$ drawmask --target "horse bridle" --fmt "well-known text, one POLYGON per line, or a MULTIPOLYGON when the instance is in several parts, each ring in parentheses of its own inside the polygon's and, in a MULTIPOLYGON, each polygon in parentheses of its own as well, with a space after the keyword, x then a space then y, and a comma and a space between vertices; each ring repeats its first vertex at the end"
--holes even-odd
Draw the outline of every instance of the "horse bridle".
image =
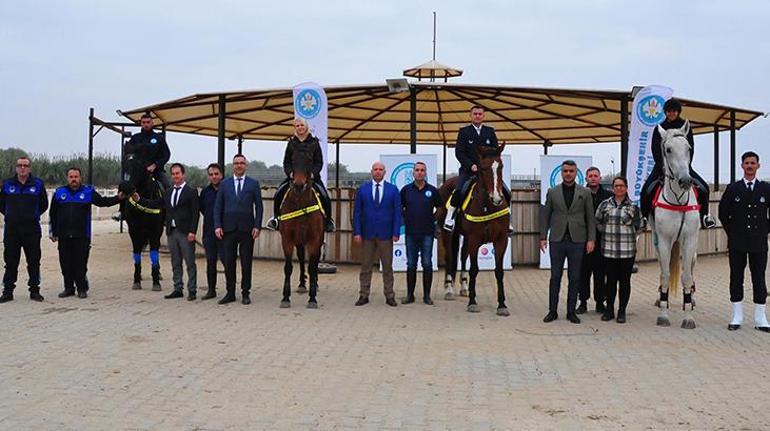
MULTIPOLYGON (((666 199, 665 186, 666 188, 666 183, 664 180, 664 191, 661 195, 663 199, 667 204, 677 206, 685 205, 687 203, 681 201, 685 195, 689 195, 690 187, 683 190, 681 194, 677 195, 677 194, 669 184, 668 189, 674 195, 675 201, 674 203, 670 202, 666 199)), ((671 169, 668 157, 664 147, 662 152, 664 160, 664 177, 672 181, 679 181, 674 175, 671 169)), ((687 145, 691 152, 692 150, 689 141, 687 145)))

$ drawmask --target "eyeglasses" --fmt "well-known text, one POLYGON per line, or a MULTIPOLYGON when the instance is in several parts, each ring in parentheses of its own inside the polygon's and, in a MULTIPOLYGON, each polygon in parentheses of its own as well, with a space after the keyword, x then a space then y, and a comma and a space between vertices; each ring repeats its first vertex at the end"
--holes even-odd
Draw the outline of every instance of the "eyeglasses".
POLYGON ((28 164, 17 164, 16 167, 23 168, 28 168, 31 166, 28 164))

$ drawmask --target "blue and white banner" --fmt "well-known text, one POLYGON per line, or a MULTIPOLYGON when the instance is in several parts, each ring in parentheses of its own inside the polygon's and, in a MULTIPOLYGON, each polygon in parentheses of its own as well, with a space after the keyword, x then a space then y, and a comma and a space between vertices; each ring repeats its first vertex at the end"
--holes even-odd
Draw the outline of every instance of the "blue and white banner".
MULTIPOLYGON (((540 155, 541 177, 541 205, 545 205, 548 190, 556 186, 562 182, 561 169, 562 163, 566 160, 573 160, 577 165, 577 172, 576 183, 583 186, 586 186, 585 174, 586 170, 591 167, 593 162, 591 156, 546 155, 540 155)), ((540 251, 540 269, 550 269, 551 265, 550 256, 548 249, 544 253, 540 251)))
POLYGON ((318 139, 322 150, 324 163, 321 173, 321 179, 328 187, 327 178, 327 168, 328 160, 327 156, 328 144, 328 107, 326 94, 322 87, 315 83, 307 82, 298 85, 293 88, 294 107, 295 117, 303 118, 307 121, 311 134, 318 139))
POLYGON ((666 118, 663 109, 664 104, 673 94, 673 89, 658 85, 652 85, 643 88, 635 97, 632 106, 632 118, 630 130, 627 166, 627 177, 629 185, 629 197, 638 205, 640 200, 641 190, 646 179, 653 169, 654 163, 652 156, 651 144, 653 129, 666 118))
MULTIPOLYGON (((399 154, 397 155, 380 155, 380 161, 385 165, 386 171, 385 176, 385 180, 390 183, 395 185, 399 190, 409 183, 413 182, 413 169, 416 162, 421 161, 426 164, 427 175, 425 180, 432 185, 438 188, 438 180, 437 157, 435 154, 426 154, 422 155, 414 154, 399 154)), ((406 271, 407 264, 405 238, 405 228, 402 224, 399 240, 394 244, 393 251, 393 267, 394 271, 406 271)), ((437 241, 434 241, 433 250, 433 269, 438 270, 437 261, 438 257, 437 246, 437 241)), ((418 271, 421 271, 421 265, 418 264, 418 271)))

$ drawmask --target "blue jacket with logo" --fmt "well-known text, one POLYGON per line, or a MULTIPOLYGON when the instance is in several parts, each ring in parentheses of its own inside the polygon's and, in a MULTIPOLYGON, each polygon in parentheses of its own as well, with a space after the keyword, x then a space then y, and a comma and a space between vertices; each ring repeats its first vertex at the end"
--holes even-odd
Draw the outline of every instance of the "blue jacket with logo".
POLYGON ((39 232, 40 228, 40 215, 48 209, 48 200, 47 193, 42 180, 30 174, 27 180, 23 185, 19 182, 17 176, 12 177, 3 181, 2 188, 0 192, 0 213, 4 214, 5 229, 20 227, 36 227, 39 232))
POLYGON ((89 185, 82 185, 74 191, 68 185, 57 188, 52 198, 49 214, 50 219, 49 232, 50 236, 61 238, 91 238, 91 205, 102 207, 115 205, 120 202, 117 196, 109 197, 103 197, 89 185))

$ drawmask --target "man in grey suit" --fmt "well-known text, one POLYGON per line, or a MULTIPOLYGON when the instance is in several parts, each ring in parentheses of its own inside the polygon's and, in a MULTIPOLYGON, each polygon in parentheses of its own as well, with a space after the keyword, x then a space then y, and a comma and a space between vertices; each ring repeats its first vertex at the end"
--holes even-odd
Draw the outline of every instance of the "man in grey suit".
POLYGON ((577 167, 573 160, 565 160, 561 167, 562 183, 548 190, 545 206, 541 209, 540 220, 540 249, 543 253, 548 246, 551 263, 551 273, 549 287, 549 311, 543 320, 547 323, 556 320, 562 274, 565 258, 568 264, 568 291, 567 318, 570 322, 578 324, 580 320, 575 313, 580 284, 581 264, 584 252, 591 253, 594 248, 596 231, 592 197, 590 190, 576 183, 577 167), (550 228, 550 238, 547 234, 550 228))

